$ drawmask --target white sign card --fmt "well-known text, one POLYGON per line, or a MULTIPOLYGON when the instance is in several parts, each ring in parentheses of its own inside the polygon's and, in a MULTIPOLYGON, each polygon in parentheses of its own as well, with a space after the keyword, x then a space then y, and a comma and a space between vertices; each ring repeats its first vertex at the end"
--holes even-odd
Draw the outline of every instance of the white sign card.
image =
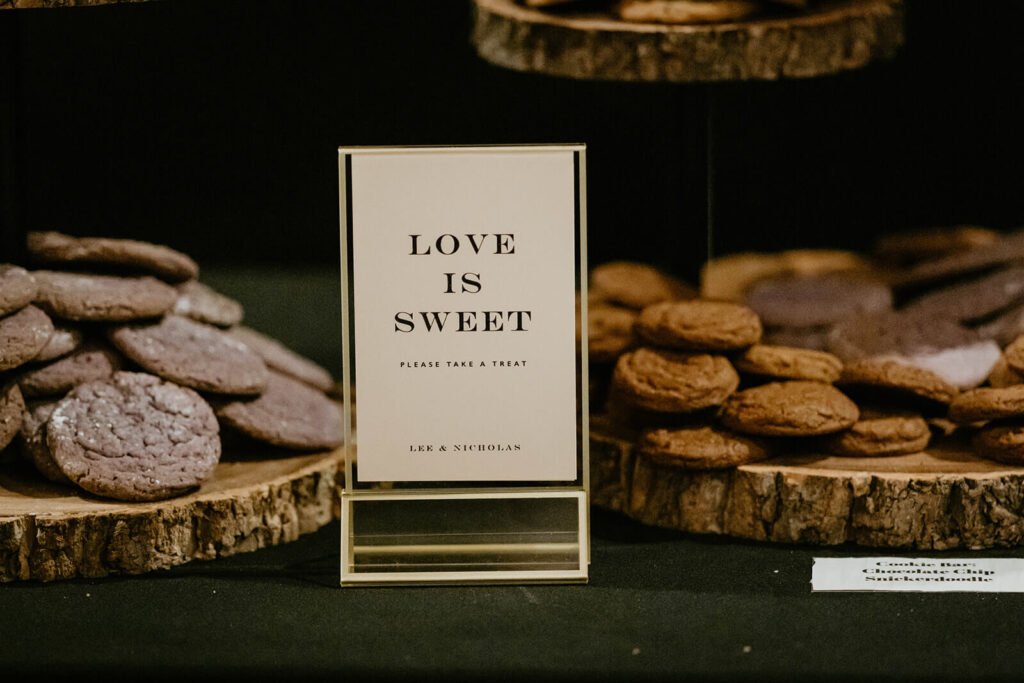
POLYGON ((984 558, 860 557, 827 558, 816 557, 812 567, 812 590, 817 591, 953 592, 1024 592, 1024 560, 1017 558, 984 558))
POLYGON ((348 150, 347 162, 355 358, 360 481, 574 481, 577 477, 575 317, 578 148, 537 146, 522 148, 420 148, 348 150))

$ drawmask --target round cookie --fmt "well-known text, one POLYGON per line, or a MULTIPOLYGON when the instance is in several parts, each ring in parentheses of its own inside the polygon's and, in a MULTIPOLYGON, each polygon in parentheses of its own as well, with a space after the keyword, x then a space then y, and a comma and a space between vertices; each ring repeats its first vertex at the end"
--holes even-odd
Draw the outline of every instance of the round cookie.
POLYGON ((210 406, 194 391, 143 373, 119 372, 109 378, 80 385, 59 403, 47 421, 46 442, 55 462, 62 472, 80 487, 97 495, 128 501, 160 500, 180 494, 198 485, 212 474, 219 460, 221 449, 218 423, 210 406))
POLYGON ((1003 350, 1003 357, 1009 368, 1017 372, 1024 373, 1024 335, 1021 335, 1003 350))
POLYGON ((33 362, 47 362, 65 356, 81 346, 84 340, 84 334, 81 330, 59 323, 54 323, 54 332, 43 348, 32 358, 33 362))
POLYGON ((595 296, 601 297, 606 301, 637 309, 662 301, 694 298, 697 294, 692 287, 650 266, 640 263, 624 261, 616 261, 603 264, 593 268, 590 274, 590 288, 595 296))
POLYGON ((127 325, 114 328, 109 332, 109 339, 125 356, 150 372, 188 387, 219 394, 259 395, 267 385, 267 368, 263 360, 246 345, 229 336, 220 329, 178 316, 168 315, 156 323, 127 325))
POLYGON ((832 455, 855 457, 866 457, 900 455, 919 452, 928 446, 931 436, 931 431, 927 423, 921 416, 913 415, 862 416, 862 417, 848 429, 827 438, 824 444, 825 449, 832 455))
POLYGON ((686 301, 674 301, 657 303, 643 309, 634 328, 640 338, 655 346, 674 349, 697 351, 720 351, 741 349, 750 346, 760 340, 762 332, 761 324, 756 314, 745 306, 735 303, 695 299, 686 301))
POLYGON ((588 308, 588 360, 593 363, 611 362, 634 345, 635 339, 633 327, 638 316, 634 310, 611 306, 604 305, 588 308))
POLYGON ((39 285, 36 303, 55 317, 78 321, 122 322, 161 316, 173 306, 177 298, 177 291, 171 286, 150 276, 136 277, 124 277, 53 271, 35 271, 34 275, 39 285))
POLYGON ((1001 356, 992 369, 987 379, 988 384, 993 387, 1006 387, 1020 384, 1024 384, 1024 376, 1009 367, 1004 357, 1001 356))
POLYGON ((858 420, 859 412, 857 405, 836 388, 828 384, 805 381, 786 381, 770 383, 741 391, 733 395, 724 403, 720 416, 722 424, 736 431, 749 434, 780 436, 811 436, 831 433, 850 427, 858 420))
POLYGON ((0 319, 0 371, 10 370, 30 361, 43 349, 54 331, 53 323, 45 313, 34 305, 28 305, 14 313, 0 319))
POLYGON ((0 317, 5 316, 18 310, 31 303, 36 294, 37 285, 33 276, 22 267, 10 264, 0 264, 0 317))
POLYGON ((936 374, 925 369, 887 360, 865 359, 845 363, 838 385, 845 387, 864 387, 870 389, 881 390, 886 393, 893 392, 906 397, 913 396, 946 407, 958 395, 959 390, 936 374))
POLYGON ((4 450, 21 429, 25 405, 22 394, 17 384, 8 380, 6 383, 0 384, 0 451, 4 450))
POLYGON ((1017 466, 1024 465, 1024 421, 1018 420, 1009 420, 992 423, 981 428, 972 438, 971 444, 975 453, 989 459, 1005 464, 1017 466))
POLYGON ((775 253, 744 252, 715 257, 707 261, 701 269, 700 280, 701 284, 700 293, 704 298, 719 300, 740 301, 751 284, 764 278, 786 274, 793 275, 815 275, 839 271, 854 271, 871 272, 871 264, 864 258, 853 252, 842 250, 818 249, 799 249, 775 253))
POLYGON ((343 439, 340 414, 337 406, 322 393, 302 382, 277 372, 270 371, 266 391, 256 399, 227 402, 217 407, 216 414, 225 424, 254 438, 279 446, 296 449, 327 449, 340 445, 343 439))
POLYGON ((783 275, 766 278, 753 283, 745 293, 744 302, 759 315, 764 325, 787 327, 810 327, 828 325, 851 316, 890 310, 892 306, 892 295, 888 285, 873 277, 859 272, 838 271, 812 275, 783 275))
POLYGON ((41 367, 34 367, 20 374, 17 381, 25 397, 60 396, 79 384, 108 377, 122 368, 121 356, 110 349, 94 344, 89 344, 69 355, 41 367))
POLYGON ((1018 266, 1000 270, 975 280, 955 284, 924 295, 907 304, 903 310, 908 313, 919 313, 923 315, 956 320, 964 323, 985 318, 1020 301, 1024 296, 1024 267, 1018 266))
POLYGON ((620 356, 613 374, 613 387, 629 402, 638 407, 660 412, 674 412, 687 413, 722 404, 738 385, 738 375, 725 357, 706 354, 688 354, 644 348, 640 348, 620 356))
POLYGON ((60 264, 88 264, 113 267, 139 272, 151 273, 169 282, 178 282, 197 278, 199 273, 198 265, 189 256, 168 247, 129 239, 88 237, 78 238, 55 232, 30 232, 27 236, 27 248, 32 258, 38 262, 60 264))
POLYGON ((65 475, 55 463, 46 443, 46 423, 60 401, 44 401, 26 407, 19 435, 23 454, 35 467, 40 474, 50 481, 61 484, 72 484, 71 480, 65 475))
POLYGON ((290 376, 324 392, 330 391, 334 384, 334 379, 326 369, 306 358, 292 351, 276 340, 255 330, 245 327, 234 327, 226 333, 231 337, 242 343, 260 356, 268 367, 290 376))
POLYGON ((756 13, 760 7, 757 3, 740 0, 621 0, 613 6, 613 11, 621 20, 633 22, 681 24, 697 24, 721 22, 741 19, 756 13))
POLYGON ((965 424, 1003 418, 1024 417, 1024 384, 999 388, 985 387, 972 389, 959 394, 950 404, 948 414, 949 419, 960 424, 965 424))
POLYGON ((178 286, 179 296, 171 311, 174 314, 191 318, 197 321, 222 327, 229 327, 239 324, 243 318, 243 309, 240 303, 195 280, 191 280, 178 286))
POLYGON ((842 369, 842 360, 830 353, 806 349, 762 344, 755 344, 733 359, 733 365, 739 372, 778 378, 816 381, 828 383, 834 382, 840 377, 842 369))
POLYGON ((734 434, 720 428, 709 426, 701 426, 679 429, 654 429, 643 432, 638 444, 638 452, 656 463, 679 468, 704 470, 729 468, 766 459, 771 455, 766 446, 749 438, 734 434))

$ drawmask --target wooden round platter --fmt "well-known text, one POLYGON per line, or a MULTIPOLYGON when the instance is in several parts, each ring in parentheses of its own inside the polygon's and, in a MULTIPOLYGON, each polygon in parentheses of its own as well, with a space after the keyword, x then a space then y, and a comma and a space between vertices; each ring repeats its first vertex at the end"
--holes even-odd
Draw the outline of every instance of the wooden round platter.
POLYGON ((903 0, 825 0, 799 12, 781 9, 752 20, 700 25, 673 25, 623 22, 607 12, 562 10, 555 12, 529 8, 513 0, 474 0, 473 43, 482 58, 509 69, 582 79, 633 81, 705 82, 815 77, 860 68, 875 60, 893 57, 903 42, 903 0))
POLYGON ((292 541, 302 534, 313 532, 338 516, 337 489, 343 477, 344 448, 329 452, 282 456, 280 451, 224 457, 212 477, 194 493, 162 502, 126 503, 102 499, 73 488, 49 483, 24 462, 9 463, 0 468, 0 581, 64 579, 78 577, 101 577, 113 574, 136 574, 183 564, 194 559, 213 559, 292 541))
POLYGON ((617 511, 646 524, 698 533, 720 534, 764 541, 828 545, 851 543, 867 546, 934 550, 1009 547, 1024 544, 1024 467, 1011 467, 974 456, 966 443, 953 442, 915 454, 882 458, 850 458, 808 454, 784 456, 727 470, 695 471, 657 465, 634 452, 631 440, 599 425, 591 428, 591 493, 593 503, 617 511))

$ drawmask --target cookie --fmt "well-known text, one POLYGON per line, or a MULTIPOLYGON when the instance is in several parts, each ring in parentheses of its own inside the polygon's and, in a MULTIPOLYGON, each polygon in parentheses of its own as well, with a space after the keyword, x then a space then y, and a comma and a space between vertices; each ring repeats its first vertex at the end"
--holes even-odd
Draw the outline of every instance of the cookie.
POLYGON ((838 384, 845 389, 859 387, 880 390, 883 394, 915 397, 947 407, 959 393, 958 389, 935 373, 925 369, 887 360, 865 359, 845 363, 838 384))
POLYGON ((46 424, 59 401, 44 401, 34 403, 26 407, 19 435, 22 452, 26 459, 32 462, 38 472, 47 479, 55 483, 64 484, 72 484, 71 480, 65 475, 55 463, 46 443, 46 424))
POLYGON ((983 382, 999 358, 1001 351, 995 341, 983 339, 975 332, 951 320, 907 312, 894 312, 850 318, 835 325, 829 333, 828 350, 847 362, 863 359, 890 361, 931 371, 953 386, 963 389, 974 387, 983 382))
POLYGON ((36 294, 37 285, 33 276, 22 267, 10 264, 0 264, 0 317, 13 313, 32 302, 36 294))
POLYGON ((191 280, 178 286, 178 297, 171 311, 174 314, 191 318, 197 321, 221 327, 230 327, 241 323, 243 316, 243 309, 240 303, 228 297, 217 292, 208 286, 195 280, 191 280))
POLYGON ((590 274, 590 289, 595 296, 602 297, 605 301, 640 310, 651 304, 663 301, 693 298, 697 293, 692 287, 673 277, 645 264, 623 261, 616 261, 603 264, 593 268, 590 274))
POLYGON ((1024 384, 1024 376, 1016 371, 1010 368, 1004 357, 1000 357, 995 364, 989 374, 986 380, 989 385, 993 387, 1006 387, 1020 384, 1024 384))
POLYGON ((804 381, 785 381, 766 384, 735 393, 724 403, 720 416, 721 424, 740 433, 777 436, 809 436, 831 433, 850 427, 858 420, 859 412, 857 405, 835 387, 824 383, 804 381))
POLYGON ((6 383, 0 384, 0 451, 4 450, 18 433, 22 424, 25 405, 22 394, 17 384, 8 380, 6 383))
POLYGON ((69 355, 45 365, 32 368, 20 374, 17 381, 25 397, 61 396, 79 384, 108 377, 121 368, 122 363, 120 355, 108 348, 95 344, 89 344, 69 355))
POLYGON ((982 427, 972 438, 971 443, 974 452, 983 457, 1002 463, 1015 466, 1024 465, 1024 421, 1019 420, 998 421, 982 427))
POLYGON ((60 322, 54 322, 54 331, 45 345, 32 360, 36 363, 54 360, 70 353, 81 346, 86 335, 81 330, 64 324, 60 322))
POLYGON ((711 299, 720 300, 740 301, 749 287, 757 281, 771 276, 792 275, 815 275, 839 271, 854 271, 871 272, 871 266, 864 258, 852 252, 841 250, 811 249, 802 249, 773 253, 744 252, 715 257, 707 261, 701 269, 701 296, 711 299))
POLYGON ((888 286, 879 280, 860 273, 840 271, 815 275, 790 275, 776 276, 759 280, 750 286, 744 296, 744 302, 759 315, 764 325, 788 327, 808 327, 829 325, 851 316, 890 310, 892 306, 892 293, 888 286))
POLYGON ((53 316, 69 320, 88 321, 123 322, 160 316, 172 307, 177 298, 177 291, 171 286, 153 277, 124 277, 53 271, 35 271, 34 275, 39 285, 36 303, 53 316))
POLYGON ((80 385, 58 403, 46 424, 46 442, 55 462, 62 472, 80 487, 97 495, 128 501, 158 500, 181 494, 197 486, 212 474, 220 458, 219 426, 211 407, 194 391, 143 373, 119 372, 109 378, 80 385))
POLYGON ((1003 356, 1009 368, 1015 371, 1024 373, 1024 334, 1016 339, 1004 349, 1003 356))
POLYGON ((611 362, 628 349, 635 345, 634 324, 638 316, 634 310, 604 305, 588 308, 588 360, 593 363, 611 362))
POLYGON ((620 356, 613 374, 613 388, 620 391, 623 397, 635 406, 655 411, 688 413, 719 405, 737 388, 740 379, 726 357, 707 354, 689 354, 645 348, 639 348, 620 356))
POLYGON ((10 370, 30 361, 43 349, 54 331, 53 323, 43 311, 32 305, 28 305, 14 313, 0 319, 0 371, 10 370))
POLYGON ((950 404, 948 414, 949 419, 960 424, 967 424, 996 419, 1015 417, 1024 417, 1024 384, 1004 387, 985 387, 973 389, 959 394, 950 404))
POLYGON ((613 6, 612 10, 621 20, 633 22, 680 24, 699 24, 729 21, 743 19, 757 12, 760 6, 756 3, 740 0, 622 0, 613 6))
POLYGON ((1011 307, 989 320, 981 323, 973 328, 981 338, 994 340, 1001 347, 1006 347, 1024 333, 1024 303, 1011 307))
POLYGON ((914 287, 934 283, 941 280, 965 276, 1014 262, 1024 261, 1024 229, 1004 235, 989 243, 935 259, 926 261, 892 275, 890 282, 894 287, 901 288, 914 287))
POLYGON ((292 351, 276 340, 255 330, 245 327, 235 327, 228 331, 229 336, 242 343, 260 356, 268 367, 299 380, 324 392, 330 391, 335 382, 329 371, 310 360, 292 351))
POLYGON ((756 344, 732 359, 734 366, 739 372, 777 378, 816 381, 828 383, 836 381, 840 376, 842 368, 842 361, 831 353, 791 347, 756 344))
POLYGON ((87 237, 78 238, 55 232, 30 232, 27 236, 27 247, 30 255, 36 262, 76 266, 86 264, 149 273, 169 282, 180 282, 199 277, 198 265, 190 257, 169 247, 128 239, 87 237))
POLYGON ((931 431, 926 421, 919 415, 864 416, 849 428, 826 439, 823 446, 829 454, 842 456, 859 457, 892 456, 919 452, 926 448, 931 438, 931 431))
POLYGON ((937 258, 993 243, 1001 236, 997 231, 975 226, 953 226, 948 227, 914 230, 885 235, 878 239, 875 246, 875 254, 881 260, 898 264, 908 264, 937 258))
POLYGON ((178 316, 168 315, 156 323, 124 325, 112 329, 109 333, 110 340, 125 356, 148 371, 161 377, 195 389, 221 394, 259 395, 267 384, 267 369, 265 363, 255 352, 220 329, 178 316))
POLYGON ((701 470, 724 469, 767 459, 771 454, 765 445, 749 438, 734 434, 720 428, 708 426, 680 429, 657 429, 645 431, 638 442, 638 452, 653 461, 666 466, 701 470))
POLYGON ((756 314, 745 306, 735 303, 695 299, 686 301, 662 302, 643 308, 634 327, 639 338, 656 347, 695 351, 724 351, 745 348, 760 340, 762 333, 761 323, 756 314))
POLYGON ((828 347, 828 337, 832 326, 824 326, 798 327, 765 327, 762 342, 769 345, 793 347, 821 351, 826 351, 828 347))
POLYGON ((295 449, 327 449, 341 445, 343 431, 338 406, 319 391, 302 382, 277 372, 270 371, 266 391, 257 399, 232 401, 217 405, 216 412, 218 418, 227 425, 249 436, 274 445, 295 449))
POLYGON ((1024 265, 999 270, 977 279, 956 284, 924 295, 907 304, 903 310, 909 313, 919 313, 938 318, 946 318, 966 323, 988 317, 1024 299, 1024 265))

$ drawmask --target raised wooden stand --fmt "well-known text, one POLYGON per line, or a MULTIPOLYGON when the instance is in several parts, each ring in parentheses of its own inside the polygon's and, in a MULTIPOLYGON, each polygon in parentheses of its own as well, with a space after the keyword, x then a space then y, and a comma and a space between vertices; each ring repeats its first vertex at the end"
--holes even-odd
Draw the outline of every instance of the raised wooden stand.
POLYGON ((690 471, 653 464, 633 451, 632 442, 599 427, 591 430, 591 501, 647 524, 697 533, 720 534, 765 541, 827 545, 853 543, 867 546, 934 550, 1006 547, 1024 544, 1024 470, 976 458, 964 444, 953 444, 910 455, 886 458, 847 458, 807 455, 782 457, 725 471, 690 471))
POLYGON ((505 68, 573 78, 630 81, 698 82, 815 77, 860 68, 872 61, 892 57, 903 42, 903 0, 825 0, 809 10, 798 12, 776 10, 774 14, 749 21, 702 25, 671 25, 622 22, 608 13, 593 12, 545 11, 528 8, 512 0, 474 0, 475 16, 472 40, 482 58, 505 68))
POLYGON ((212 478, 190 495, 165 501, 146 503, 122 503, 96 498, 72 488, 49 483, 22 462, 0 467, 0 581, 35 579, 45 581, 78 577, 100 577, 112 574, 135 574, 179 565, 195 559, 212 559, 291 541, 330 522, 338 513, 337 490, 343 475, 344 449, 331 452, 284 457, 260 458, 255 454, 245 459, 222 460, 212 478))

